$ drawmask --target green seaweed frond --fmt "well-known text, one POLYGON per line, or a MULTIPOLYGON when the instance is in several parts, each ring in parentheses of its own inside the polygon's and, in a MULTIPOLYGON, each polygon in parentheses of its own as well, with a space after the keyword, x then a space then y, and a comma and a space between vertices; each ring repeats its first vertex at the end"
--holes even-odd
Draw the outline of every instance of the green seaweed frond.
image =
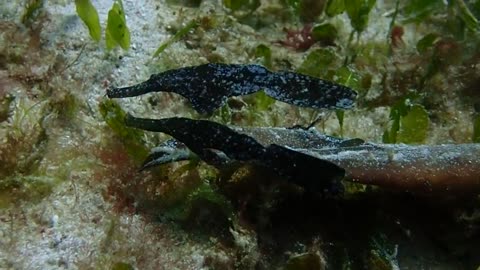
POLYGON ((406 98, 392 106, 390 116, 391 121, 389 127, 384 133, 383 138, 383 142, 388 143, 400 143, 415 144, 424 142, 427 136, 429 125, 429 118, 428 113, 422 105, 413 103, 409 98, 406 98))
POLYGON ((85 24, 89 30, 90 35, 92 39, 98 42, 101 38, 101 28, 98 13, 93 5, 90 0, 75 0, 76 10, 78 15, 85 24))
POLYGON ((159 46, 153 55, 153 59, 154 58, 158 56, 168 47, 172 44, 176 42, 186 35, 192 30, 198 27, 199 25, 198 21, 195 19, 193 19, 182 28, 173 36, 159 46))
POLYGON ((120 0, 115 0, 113 5, 108 14, 107 24, 106 31, 106 45, 108 50, 115 48, 118 44, 122 49, 127 50, 130 46, 130 32, 126 23, 125 14, 122 1, 120 0))
POLYGON ((345 0, 345 5, 346 11, 350 19, 351 25, 354 30, 358 33, 362 32, 366 29, 368 22, 369 18, 369 14, 373 7, 375 6, 376 0, 345 0))

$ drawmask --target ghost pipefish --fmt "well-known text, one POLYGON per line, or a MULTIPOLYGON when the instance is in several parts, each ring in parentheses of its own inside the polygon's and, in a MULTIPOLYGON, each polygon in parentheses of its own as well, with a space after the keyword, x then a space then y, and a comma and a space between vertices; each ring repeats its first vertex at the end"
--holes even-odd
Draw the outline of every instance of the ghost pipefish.
POLYGON ((347 109, 353 106, 357 93, 348 87, 310 76, 288 71, 273 72, 259 65, 251 64, 247 65, 210 63, 202 65, 180 68, 152 75, 147 81, 128 87, 107 89, 108 98, 120 98, 137 96, 152 92, 174 92, 188 99, 194 109, 200 113, 210 114, 225 103, 229 97, 247 95, 262 90, 269 96, 277 100, 297 106, 321 109, 325 108, 332 109, 347 109))

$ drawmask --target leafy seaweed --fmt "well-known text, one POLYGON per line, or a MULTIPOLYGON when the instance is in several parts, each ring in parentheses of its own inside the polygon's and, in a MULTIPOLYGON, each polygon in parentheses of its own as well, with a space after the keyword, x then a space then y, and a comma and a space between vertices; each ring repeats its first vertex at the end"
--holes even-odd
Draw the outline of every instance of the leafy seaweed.
POLYGON ((315 77, 324 78, 328 70, 329 70, 336 59, 336 55, 331 50, 327 49, 316 49, 309 54, 301 65, 297 70, 297 72, 315 77))
POLYGON ((327 2, 326 13, 328 16, 333 17, 342 13, 345 11, 345 0, 330 0, 327 2))
POLYGON ((386 143, 396 143, 397 138, 397 134, 400 126, 400 118, 405 115, 407 114, 408 108, 406 104, 405 100, 401 100, 392 106, 390 111, 390 115, 389 117, 391 121, 390 126, 384 133, 383 136, 383 142, 386 143))
POLYGON ((343 66, 336 70, 335 75, 336 78, 335 81, 343 85, 345 85, 352 88, 353 89, 358 90, 356 91, 363 89, 361 77, 359 73, 351 68, 347 67, 348 66, 343 66))
POLYGON ((255 109, 259 111, 263 111, 269 109, 271 105, 272 105, 275 103, 275 99, 272 98, 267 95, 266 95, 264 91, 260 91, 254 94, 254 99, 253 104, 255 109))
POLYGON ((172 37, 160 45, 157 49, 153 55, 154 58, 158 56, 168 47, 175 42, 176 42, 186 35, 193 29, 194 29, 199 26, 198 22, 194 19, 189 22, 186 26, 181 29, 172 37))
POLYGON ((390 116, 391 121, 389 129, 385 130, 383 140, 386 143, 395 143, 399 142, 411 144, 420 143, 426 139, 429 123, 429 119, 428 114, 424 107, 418 104, 412 104, 411 99, 410 98, 406 98, 396 103, 391 109, 390 116))
POLYGON ((438 34, 434 33, 430 33, 421 38, 417 43, 416 47, 418 52, 421 54, 425 53, 428 49, 432 47, 439 39, 440 38, 438 34))
POLYGON ((333 44, 333 41, 337 38, 338 34, 336 27, 329 23, 325 23, 323 24, 317 25, 313 27, 312 31, 312 35, 314 39, 318 41, 322 41, 328 44, 333 44))
POLYGON ((351 24, 354 30, 359 33, 364 31, 368 23, 369 15, 370 11, 374 6, 377 0, 345 0, 345 5, 346 11, 350 19, 351 24))
POLYGON ((406 115, 400 119, 400 127, 399 131, 397 135, 397 141, 399 142, 412 144, 413 143, 422 143, 426 139, 429 123, 428 113, 423 106, 416 104, 411 107, 406 115))
POLYGON ((261 58, 262 60, 262 64, 267 67, 270 68, 272 67, 272 62, 271 49, 267 46, 263 44, 259 44, 255 49, 255 57, 257 58, 261 58))
POLYGON ((127 50, 130 46, 130 32, 127 26, 125 16, 123 5, 121 0, 115 0, 113 5, 108 14, 106 33, 106 44, 108 50, 114 49, 118 44, 122 49, 127 50))
POLYGON ((455 0, 455 2, 460 12, 460 16, 461 18, 469 29, 473 31, 477 31, 479 28, 479 23, 476 17, 472 13, 468 7, 463 0, 455 0))
POLYGON ((415 0, 408 0, 403 9, 403 13, 406 18, 403 22, 406 23, 420 23, 427 17, 441 10, 445 7, 444 1, 440 0, 421 0, 423 1, 415 0))
POLYGON ((76 10, 78 15, 85 24, 89 30, 90 35, 92 39, 98 42, 101 38, 101 28, 98 14, 96 9, 92 4, 90 0, 75 0, 76 10))

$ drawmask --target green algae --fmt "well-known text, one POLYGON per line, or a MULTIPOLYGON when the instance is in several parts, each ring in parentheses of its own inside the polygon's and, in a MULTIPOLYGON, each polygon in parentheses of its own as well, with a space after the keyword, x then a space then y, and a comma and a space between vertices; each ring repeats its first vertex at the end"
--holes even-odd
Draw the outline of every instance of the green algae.
POLYGON ((439 35, 435 33, 429 33, 423 37, 418 41, 416 46, 417 50, 420 54, 427 52, 428 49, 434 46, 434 45, 438 40, 439 42, 439 35))
POLYGON ((326 14, 331 17, 337 16, 345 11, 345 0, 328 0, 326 8, 326 14))
POLYGON ((122 143, 131 157, 138 162, 140 162, 147 156, 148 152, 147 148, 144 144, 143 136, 143 132, 137 129, 131 128, 125 126, 124 121, 126 114, 116 101, 106 99, 99 103, 99 110, 104 120, 109 127, 117 137, 122 143))
POLYGON ((114 4, 108 13, 107 23, 105 35, 106 39, 106 46, 109 51, 119 45, 123 50, 128 50, 130 46, 130 31, 127 25, 122 0, 115 0, 114 4))
POLYGON ((178 41, 185 36, 191 31, 198 27, 199 25, 198 21, 195 19, 190 21, 184 26, 184 27, 179 30, 169 39, 161 44, 153 54, 153 58, 158 57, 163 51, 174 43, 178 41))
POLYGON ((334 42, 337 38, 338 36, 338 32, 335 26, 330 23, 321 23, 323 24, 315 25, 312 29, 312 36, 315 40, 320 41, 322 41, 328 44, 334 44, 334 42))
POLYGON ((423 106, 411 103, 411 99, 406 98, 394 105, 391 109, 390 117, 391 121, 390 126, 384 133, 383 138, 383 142, 388 143, 395 143, 400 142, 410 144, 416 144, 424 142, 427 137, 427 133, 429 126, 429 118, 428 113, 423 106))
POLYGON ((93 5, 90 0, 75 0, 76 10, 78 15, 82 20, 85 24, 89 30, 89 33, 92 39, 98 42, 101 38, 101 28, 98 13, 93 5))
POLYGON ((44 0, 30 0, 26 2, 24 12, 21 18, 21 22, 25 25, 29 25, 34 21, 41 11, 41 10, 44 6, 45 2, 44 0))
POLYGON ((401 117, 400 122, 400 128, 399 128, 396 140, 398 142, 406 143, 410 144, 415 143, 420 143, 424 142, 427 137, 427 133, 429 126, 429 119, 428 114, 424 107, 420 105, 416 104, 411 107, 408 112, 405 116, 401 117))
POLYGON ((327 48, 320 48, 322 49, 317 49, 310 52, 297 70, 297 72, 316 77, 327 79, 327 75, 329 70, 334 67, 337 60, 338 59, 335 53, 331 50, 327 48))
POLYGON ((254 52, 255 57, 260 59, 263 66, 267 67, 268 68, 272 68, 272 54, 271 50, 268 46, 264 44, 259 44, 255 49, 255 54, 254 52))
POLYGON ((363 32, 366 28, 368 23, 369 18, 369 14, 373 7, 375 6, 376 0, 345 0, 345 10, 349 17, 351 25, 356 32, 359 33, 363 32))

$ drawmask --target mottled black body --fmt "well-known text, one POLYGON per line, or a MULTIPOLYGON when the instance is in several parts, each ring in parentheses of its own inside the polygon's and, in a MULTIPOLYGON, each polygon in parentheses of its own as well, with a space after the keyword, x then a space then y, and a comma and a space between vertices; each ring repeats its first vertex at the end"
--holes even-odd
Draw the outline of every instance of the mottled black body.
MULTIPOLYGON (((221 124, 205 120, 194 120, 186 118, 168 118, 156 120, 150 119, 136 118, 129 115, 126 119, 126 125, 150 131, 161 132, 168 134, 184 144, 204 161, 215 166, 223 164, 222 159, 231 162, 239 161, 253 163, 270 169, 290 181, 308 190, 331 194, 343 191, 340 181, 344 176, 345 171, 333 163, 275 144, 262 145, 253 138, 221 124)), ((152 161, 154 155, 164 156, 162 152, 152 154, 147 160, 152 161)), ((173 157, 172 161, 181 160, 173 157)))
POLYGON ((259 156, 264 155, 265 148, 254 139, 246 135, 238 133, 225 126, 215 122, 204 120, 194 120, 186 118, 175 117, 173 118, 155 119, 136 118, 127 114, 125 121, 128 126, 150 131, 166 133, 184 144, 192 151, 202 158, 211 153, 204 153, 210 149, 215 149, 220 150, 230 158, 235 160, 244 161, 252 160, 259 156))
POLYGON ((356 97, 356 92, 347 87, 309 76, 288 71, 278 72, 272 72, 261 66, 255 65, 217 64, 211 63, 203 65, 188 67, 172 70, 151 76, 149 80, 134 86, 122 88, 115 88, 107 90, 107 96, 111 98, 119 98, 136 96, 151 92, 172 92, 182 95, 190 101, 194 109, 201 113, 211 113, 223 105, 228 97, 247 95, 262 90, 268 95, 277 100, 301 107, 322 108, 339 108, 346 109, 351 108, 356 97))

